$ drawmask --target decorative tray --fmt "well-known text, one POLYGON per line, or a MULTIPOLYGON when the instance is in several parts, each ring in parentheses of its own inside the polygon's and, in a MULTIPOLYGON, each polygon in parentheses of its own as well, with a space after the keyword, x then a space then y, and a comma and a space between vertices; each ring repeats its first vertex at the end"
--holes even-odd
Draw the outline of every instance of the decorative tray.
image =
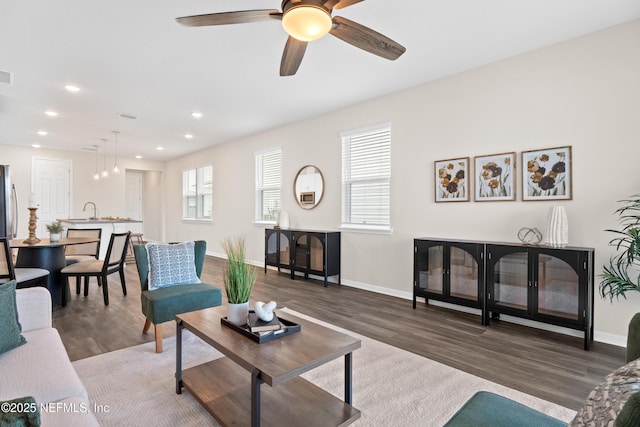
POLYGON ((300 331, 301 329, 301 325, 278 316, 277 316, 282 326, 279 330, 264 332, 251 332, 247 323, 246 324, 239 326, 229 322, 226 317, 221 317, 221 323, 260 344, 284 337, 300 331))

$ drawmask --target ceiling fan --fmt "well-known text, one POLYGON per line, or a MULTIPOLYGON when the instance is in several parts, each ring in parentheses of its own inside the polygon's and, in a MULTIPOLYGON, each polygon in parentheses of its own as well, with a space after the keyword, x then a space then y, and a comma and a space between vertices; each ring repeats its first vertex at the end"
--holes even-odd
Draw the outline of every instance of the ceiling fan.
POLYGON ((283 0, 281 6, 282 12, 274 9, 254 10, 215 13, 175 18, 178 23, 188 26, 203 26, 222 25, 274 20, 281 20, 284 28, 289 35, 281 60, 280 71, 281 76, 295 75, 303 58, 308 42, 318 39, 328 33, 342 40, 368 52, 390 60, 395 60, 406 51, 404 47, 393 40, 367 27, 345 18, 337 16, 331 16, 333 10, 347 7, 364 0, 283 0))

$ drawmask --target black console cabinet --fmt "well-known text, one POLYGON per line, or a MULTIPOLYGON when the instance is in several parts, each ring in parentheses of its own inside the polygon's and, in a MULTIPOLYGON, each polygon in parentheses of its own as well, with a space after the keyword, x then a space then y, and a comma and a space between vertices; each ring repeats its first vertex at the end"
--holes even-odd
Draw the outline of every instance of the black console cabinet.
POLYGON ((500 313, 513 316, 584 331, 584 347, 587 351, 593 338, 593 302, 594 294, 593 261, 594 251, 590 248, 556 248, 537 246, 497 244, 487 244, 487 307, 485 313, 485 321, 488 325, 491 318, 497 318, 500 313))
POLYGON ((310 274, 324 277, 324 286, 328 286, 328 277, 338 275, 338 284, 340 284, 340 260, 341 236, 340 232, 329 231, 288 229, 265 229, 265 273, 268 266, 276 266, 279 272, 282 268, 290 270, 291 279, 295 280, 296 272, 300 272, 308 279, 310 274))
POLYGON ((424 297, 426 301, 433 299, 481 309, 483 325, 489 325, 492 319, 497 319, 502 314, 584 331, 584 347, 587 351, 593 338, 594 270, 594 252, 593 248, 568 247, 558 248, 510 243, 479 242, 436 239, 414 239, 414 278, 413 307, 416 308, 416 297, 424 297))

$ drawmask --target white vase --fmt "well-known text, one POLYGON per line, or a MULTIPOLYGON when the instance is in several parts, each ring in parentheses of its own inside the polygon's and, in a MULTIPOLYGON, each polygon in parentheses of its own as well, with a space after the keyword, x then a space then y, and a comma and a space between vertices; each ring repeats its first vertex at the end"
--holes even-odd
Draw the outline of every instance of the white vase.
POLYGON ((278 213, 277 220, 277 224, 280 228, 285 230, 288 229, 290 224, 288 212, 281 210, 278 213))
POLYGON ((249 303, 245 301, 245 303, 236 304, 228 303, 227 310, 227 319, 229 322, 239 326, 246 324, 248 315, 249 303))
POLYGON ((545 242, 549 245, 555 247, 562 247, 568 245, 568 224, 567 215, 564 206, 552 206, 549 211, 547 221, 547 234, 545 242))
POLYGON ((59 233, 50 233, 50 241, 53 242, 58 242, 60 240, 61 234, 59 233))

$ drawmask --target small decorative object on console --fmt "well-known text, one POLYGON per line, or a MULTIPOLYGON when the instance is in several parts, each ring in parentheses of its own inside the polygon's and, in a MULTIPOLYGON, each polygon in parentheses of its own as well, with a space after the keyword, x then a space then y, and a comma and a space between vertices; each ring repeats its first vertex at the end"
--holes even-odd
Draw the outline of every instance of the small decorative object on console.
POLYGON ((539 244, 542 240, 542 233, 536 228, 532 228, 522 227, 518 232, 518 238, 522 243, 531 245, 535 245, 539 244))
POLYGON ((273 319, 274 315, 274 311, 277 306, 277 304, 274 300, 266 304, 261 301, 255 303, 254 310, 259 319, 265 322, 269 322, 273 319))

